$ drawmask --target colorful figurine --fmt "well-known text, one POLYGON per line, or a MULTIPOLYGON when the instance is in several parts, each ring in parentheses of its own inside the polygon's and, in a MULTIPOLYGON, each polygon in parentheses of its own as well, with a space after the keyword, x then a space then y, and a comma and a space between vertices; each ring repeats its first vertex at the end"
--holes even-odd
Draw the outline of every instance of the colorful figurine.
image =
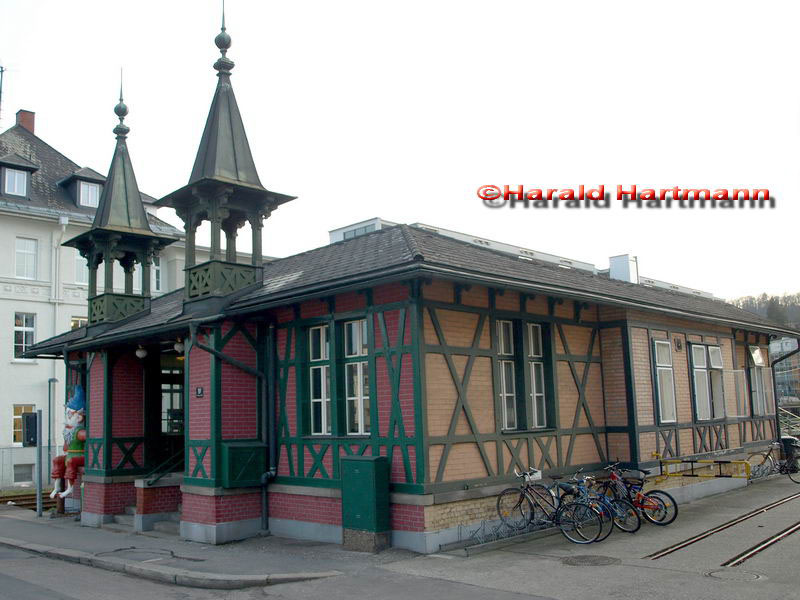
POLYGON ((78 477, 79 469, 84 466, 84 448, 87 435, 85 427, 85 395, 81 384, 76 384, 73 389, 73 393, 66 406, 64 429, 64 442, 63 449, 67 454, 55 457, 52 462, 52 469, 51 478, 55 481, 54 488, 50 496, 52 499, 58 494, 62 499, 72 495, 74 483, 78 477), (61 490, 61 478, 66 479, 68 484, 65 490, 61 490))

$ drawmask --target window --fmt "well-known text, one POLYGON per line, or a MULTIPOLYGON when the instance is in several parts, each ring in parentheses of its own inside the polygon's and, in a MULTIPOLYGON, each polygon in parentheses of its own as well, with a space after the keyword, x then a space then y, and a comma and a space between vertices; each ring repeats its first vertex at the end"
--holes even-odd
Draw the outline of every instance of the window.
POLYGON ((347 429, 347 434, 370 434, 370 407, 368 362, 362 359, 368 354, 367 319, 360 320, 343 323, 344 341, 344 364, 347 429))
POLYGON ((760 416, 770 414, 774 411, 771 400, 771 371, 767 365, 760 347, 756 346, 749 346, 750 360, 750 385, 752 408, 752 414, 760 416))
POLYGON ((343 232, 343 239, 345 240, 350 239, 376 230, 374 224, 364 226, 360 227, 350 230, 343 232))
POLYGON ((658 404, 659 408, 659 421, 663 423, 676 422, 677 418, 676 399, 674 383, 674 379, 673 364, 671 354, 671 345, 670 341, 654 340, 654 350, 658 404))
POLYGON ((96 208, 99 204, 100 188, 99 184, 80 181, 79 184, 79 205, 87 207, 92 207, 96 208))
POLYGON ((691 344, 691 349, 693 380, 697 420, 722 419, 725 415, 725 405, 723 387, 723 366, 721 350, 719 346, 708 346, 696 344, 691 344))
POLYGON ((160 261, 160 257, 154 257, 152 264, 152 276, 153 278, 152 283, 153 291, 158 292, 162 292, 162 277, 160 261))
POLYGON ((22 415, 25 413, 31 413, 35 412, 35 405, 31 404, 15 404, 13 407, 13 435, 12 440, 14 444, 21 445, 23 440, 22 431, 22 415))
POLYGON ((544 371, 542 337, 541 326, 538 324, 528 323, 529 346, 529 350, 528 354, 529 360, 531 383, 531 390, 530 394, 532 410, 531 424, 533 428, 541 428, 546 427, 546 413, 544 371))
POLYGON ((87 260, 82 257, 79 251, 75 249, 75 283, 80 284, 88 285, 89 273, 87 260))
POLYGON ((16 277, 28 279, 36 279, 37 275, 37 265, 38 243, 36 239, 22 238, 18 237, 16 240, 16 277))
POLYGON ((329 329, 327 325, 310 328, 309 333, 310 390, 311 404, 311 435, 329 435, 331 431, 331 405, 330 382, 329 345, 329 329))
POLYGON ((15 312, 14 329, 14 358, 19 359, 23 358, 23 354, 28 348, 34 344, 35 336, 35 315, 30 313, 25 313, 15 312))
POLYGON ((84 326, 88 325, 88 319, 85 317, 71 317, 71 330, 74 330, 84 326))
POLYGON ((23 196, 23 197, 27 195, 27 174, 25 171, 12 169, 5 169, 5 193, 10 195, 23 196))
POLYGON ((161 368, 161 432, 165 434, 173 434, 182 435, 184 431, 183 383, 183 370, 175 368, 161 368))
POLYGON ((497 322, 498 336, 498 354, 501 358, 499 362, 500 376, 500 396, 503 413, 503 429, 515 429, 517 425, 517 412, 516 379, 514 355, 513 322, 502 320, 497 322))

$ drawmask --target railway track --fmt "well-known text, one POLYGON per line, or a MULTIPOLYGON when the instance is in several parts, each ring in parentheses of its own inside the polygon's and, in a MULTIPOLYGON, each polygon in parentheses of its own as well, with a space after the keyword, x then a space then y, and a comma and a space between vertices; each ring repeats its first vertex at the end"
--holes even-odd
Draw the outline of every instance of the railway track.
MULTIPOLYGON (((15 506, 32 510, 36 510, 36 493, 34 492, 27 494, 12 494, 6 495, 0 494, 0 505, 6 505, 10 502, 13 502, 15 506)), ((56 506, 56 500, 49 497, 49 491, 42 493, 42 500, 43 510, 47 510, 56 506)))
MULTIPOLYGON (((741 523, 794 500, 800 499, 800 493, 796 493, 758 508, 754 510, 722 524, 704 531, 691 537, 644 557, 653 560, 657 560, 707 539, 712 536, 735 526, 741 523)), ((769 547, 779 542, 795 532, 800 531, 800 521, 783 530, 766 538, 743 552, 722 563, 721 566, 737 566, 769 547)))

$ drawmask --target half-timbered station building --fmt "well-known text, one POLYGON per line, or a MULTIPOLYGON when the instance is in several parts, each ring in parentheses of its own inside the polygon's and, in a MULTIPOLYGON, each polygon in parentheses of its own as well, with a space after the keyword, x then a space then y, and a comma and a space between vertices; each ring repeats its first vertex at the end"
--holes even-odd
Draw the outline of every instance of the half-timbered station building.
POLYGON ((429 553, 455 538, 459 525, 494 517, 494 495, 515 478, 512 471, 533 465, 550 474, 596 469, 610 460, 648 466, 655 451, 667 457, 691 457, 740 452, 777 436, 773 386, 767 349, 771 335, 800 336, 794 331, 716 299, 684 293, 485 248, 421 227, 393 225, 265 264, 260 258, 262 221, 292 197, 267 190, 259 180, 231 85, 230 36, 223 30, 215 40, 223 55, 217 60, 218 84, 188 184, 156 202, 176 209, 186 225, 185 288, 152 299, 146 286, 135 294, 126 275, 124 294, 115 292, 113 262, 148 267, 168 240, 150 231, 125 146, 124 107, 118 107, 117 146, 93 229, 66 243, 79 249, 90 263, 89 325, 35 345, 27 355, 66 360, 70 381, 86 387, 88 432, 82 522, 97 527, 135 506, 135 529, 146 530, 177 513, 183 538, 214 543, 240 539, 267 530, 277 535, 340 542, 363 511, 381 510, 367 529, 388 533, 392 545, 429 553), (362 464, 386 464, 388 482, 375 465, 360 494, 352 494, 353 477, 362 475, 352 457, 386 457, 362 464), (253 229, 252 263, 235 262, 237 230, 247 221, 253 229), (193 235, 203 220, 211 224, 210 260, 197 263, 193 235), (161 421, 164 398, 180 399, 179 437, 161 421), (106 292, 97 294, 97 272, 102 266, 106 292))

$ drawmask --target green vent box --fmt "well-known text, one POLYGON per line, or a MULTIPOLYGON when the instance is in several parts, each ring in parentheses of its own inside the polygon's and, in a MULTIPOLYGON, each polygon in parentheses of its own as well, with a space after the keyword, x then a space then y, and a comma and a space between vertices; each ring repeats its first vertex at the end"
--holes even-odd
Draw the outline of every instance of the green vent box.
POLYGON ((222 444, 222 484, 224 488, 256 487, 261 485, 261 476, 266 470, 267 445, 257 442, 230 442, 222 444))
POLYGON ((341 457, 342 489, 342 528, 373 532, 386 532, 390 529, 389 508, 389 469, 386 457, 354 456, 341 457))

